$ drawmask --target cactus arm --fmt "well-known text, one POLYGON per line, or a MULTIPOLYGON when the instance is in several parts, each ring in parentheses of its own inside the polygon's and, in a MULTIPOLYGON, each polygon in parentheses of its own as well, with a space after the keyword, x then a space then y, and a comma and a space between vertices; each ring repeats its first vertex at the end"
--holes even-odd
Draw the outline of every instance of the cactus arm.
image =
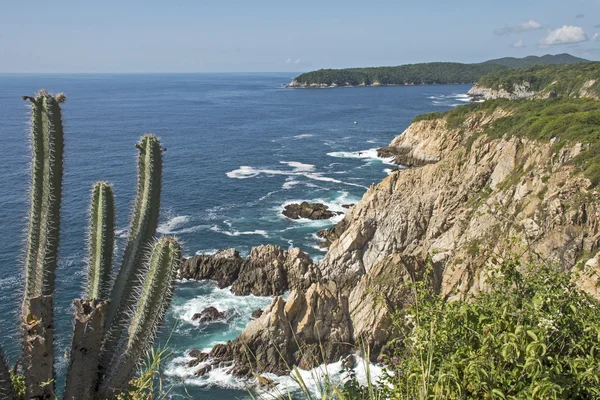
POLYGON ((15 392, 10 373, 10 370, 7 362, 4 356, 2 349, 0 347, 0 398, 8 400, 15 400, 15 392))
POLYGON ((109 397, 121 391, 127 387, 127 383, 132 379, 143 354, 151 346, 163 318, 170 304, 177 270, 181 257, 181 248, 176 239, 164 237, 157 241, 154 246, 147 266, 148 270, 129 326, 127 339, 124 345, 124 350, 115 357, 104 382, 100 386, 100 395, 109 397))
POLYGON ((135 305, 139 288, 139 278, 148 247, 152 241, 158 224, 162 171, 162 150, 158 138, 151 134, 145 134, 136 146, 139 151, 138 162, 138 188, 127 241, 122 262, 110 296, 110 302, 105 323, 107 330, 106 338, 101 359, 101 374, 105 374, 109 365, 114 357, 117 349, 121 344, 126 333, 130 311, 135 305))
POLYGON ((145 255, 144 250, 152 240, 157 228, 160 203, 160 196, 162 172, 162 157, 160 143, 156 135, 146 134, 136 146, 140 152, 138 160, 138 188, 126 246, 122 263, 110 296, 110 303, 106 323, 111 327, 111 334, 116 329, 122 329, 123 322, 127 317, 127 312, 134 304, 136 299, 135 292, 137 285, 137 277, 142 266, 142 262, 145 255))
POLYGON ((75 312, 75 319, 71 351, 64 395, 64 399, 93 400, 95 392, 101 346, 104 335, 104 322, 107 306, 107 301, 93 300, 74 300, 75 312))
POLYGON ((93 186, 90 213, 89 251, 88 272, 88 279, 85 297, 86 299, 106 300, 110 293, 113 254, 114 250, 114 239, 115 217, 114 197, 112 188, 107 182, 98 182, 93 186))
POLYGON ((65 100, 64 95, 60 94, 54 97, 42 89, 35 98, 23 97, 31 101, 32 107, 31 140, 32 144, 32 170, 31 201, 29 219, 29 229, 25 262, 25 298, 53 294, 59 239, 60 211, 62 184, 64 137, 63 133, 61 112, 59 104, 65 100))

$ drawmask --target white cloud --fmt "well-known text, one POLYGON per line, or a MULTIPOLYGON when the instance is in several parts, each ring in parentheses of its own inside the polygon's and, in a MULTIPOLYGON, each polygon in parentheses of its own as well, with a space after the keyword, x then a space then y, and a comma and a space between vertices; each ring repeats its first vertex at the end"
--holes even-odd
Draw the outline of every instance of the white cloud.
POLYGON ((299 64, 301 60, 299 58, 295 60, 294 63, 295 64, 299 64))
POLYGON ((600 33, 596 32, 593 37, 593 40, 598 41, 600 40, 600 33))
POLYGON ((582 27, 576 26, 568 26, 566 25, 562 27, 555 30, 550 31, 547 36, 540 41, 540 45, 546 46, 575 43, 586 41, 589 40, 582 27))
POLYGON ((511 26, 507 26, 495 29, 494 33, 498 35, 505 35, 527 31, 543 29, 543 25, 537 21, 530 18, 529 20, 520 24, 511 26))
POLYGON ((520 40, 522 39, 518 40, 513 43, 512 43, 511 47, 516 48, 521 48, 526 47, 523 41, 524 40, 520 40))
POLYGON ((289 58, 284 62, 287 64, 288 64, 292 63, 292 59, 290 58, 289 58))

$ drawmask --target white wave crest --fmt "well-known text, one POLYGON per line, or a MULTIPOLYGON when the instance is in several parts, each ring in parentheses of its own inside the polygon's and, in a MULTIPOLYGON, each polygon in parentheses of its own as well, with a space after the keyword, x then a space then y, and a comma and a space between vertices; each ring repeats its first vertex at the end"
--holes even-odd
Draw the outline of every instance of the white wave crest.
POLYGON ((267 232, 263 230, 245 231, 227 231, 220 229, 218 226, 214 225, 210 227, 210 230, 216 232, 221 233, 228 236, 232 236, 251 235, 260 235, 266 238, 270 238, 269 237, 267 232))
POLYGON ((164 234, 171 234, 179 227, 184 224, 188 223, 190 218, 184 215, 182 216, 178 216, 174 217, 163 223, 158 225, 157 232, 164 234))
POLYGON ((380 161, 386 164, 393 164, 393 160, 390 158, 379 157, 377 153, 378 148, 373 148, 364 150, 351 152, 331 152, 326 155, 337 158, 360 159, 367 161, 380 161))
POLYGON ((300 135, 295 135, 294 138, 297 139, 309 138, 315 136, 312 134, 298 134, 300 135))
POLYGON ((262 174, 269 175, 299 176, 303 176, 309 179, 313 180, 329 182, 352 186, 367 188, 363 185, 341 181, 330 177, 323 176, 323 174, 315 171, 315 166, 310 164, 305 164, 293 161, 281 161, 280 163, 293 168, 290 170, 260 169, 248 166, 241 166, 237 169, 226 173, 229 178, 238 179, 246 179, 255 177, 262 174))

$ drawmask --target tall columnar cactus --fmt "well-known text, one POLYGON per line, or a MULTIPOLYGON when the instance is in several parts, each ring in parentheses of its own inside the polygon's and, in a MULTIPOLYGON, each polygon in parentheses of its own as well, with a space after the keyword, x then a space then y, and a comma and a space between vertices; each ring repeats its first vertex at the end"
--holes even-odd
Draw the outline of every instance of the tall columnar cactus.
POLYGON ((61 111, 59 105, 65 100, 65 96, 61 94, 54 96, 42 89, 35 97, 22 96, 24 100, 29 100, 32 104, 31 141, 33 157, 32 162, 32 181, 30 192, 29 232, 27 238, 27 245, 25 263, 25 299, 53 294, 59 241, 60 211, 62 188, 64 138, 63 132, 61 111))
MULTIPOLYGON (((154 239, 159 214, 163 150, 157 137, 148 133, 138 142, 139 160, 138 190, 122 264, 111 291, 110 282, 114 244, 114 197, 111 185, 100 181, 93 188, 90 217, 88 280, 84 299, 74 300, 75 318, 70 362, 66 378, 65 398, 86 400, 100 397, 96 388, 103 388, 105 394, 112 396, 126 388, 128 380, 132 377, 144 351, 151 345, 159 325, 170 302, 175 273, 182 252, 179 245, 173 238, 154 239), (106 367, 99 373, 99 361, 107 360, 106 367), (153 253, 149 255, 153 243, 153 253)), ((54 399, 53 340, 53 297, 58 248, 62 178, 63 142, 62 120, 59 104, 66 98, 61 94, 54 97, 42 90, 34 97, 23 96, 32 102, 32 175, 31 198, 25 267, 25 290, 22 310, 23 362, 27 398, 54 399)), ((12 385, 7 385, 8 366, 0 360, 0 398, 10 398, 12 385)))
POLYGON ((46 90, 41 90, 33 97, 23 96, 23 100, 29 100, 32 105, 31 134, 32 156, 29 222, 25 260, 25 287, 22 308, 23 348, 23 363, 28 397, 51 398, 54 392, 53 375, 53 322, 52 299, 56 271, 59 240, 60 214, 62 191, 63 160, 64 138, 60 105, 66 98, 61 94, 52 97, 46 90))
POLYGON ((127 333, 127 337, 115 358, 113 359, 100 391, 101 396, 111 395, 124 389, 136 371, 140 359, 144 353, 151 345, 171 300, 177 270, 181 257, 181 248, 176 239, 164 237, 155 243, 147 266, 148 270, 135 307, 127 333))
POLYGON ((112 289, 107 317, 105 322, 108 329, 101 364, 102 368, 106 369, 115 355, 116 350, 125 335, 131 310, 135 304, 140 281, 139 276, 143 268, 144 251, 152 241, 157 228, 160 204, 160 197, 162 173, 162 148, 157 137, 152 134, 145 134, 135 147, 139 150, 138 163, 138 170, 137 193, 129 229, 129 233, 122 263, 112 289))
POLYGON ((106 300, 110 294, 111 286, 112 265, 114 248, 115 213, 114 198, 113 190, 111 185, 105 182, 97 182, 92 189, 92 197, 90 213, 89 250, 88 273, 88 278, 87 287, 85 295, 85 299, 106 300))

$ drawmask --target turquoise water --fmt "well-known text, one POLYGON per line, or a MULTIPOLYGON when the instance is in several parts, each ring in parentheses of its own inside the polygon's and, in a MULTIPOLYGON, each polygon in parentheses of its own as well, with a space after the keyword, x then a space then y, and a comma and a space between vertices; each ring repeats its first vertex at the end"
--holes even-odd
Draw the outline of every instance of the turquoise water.
MULTIPOLYGON (((293 77, 288 74, 187 74, 107 75, 0 75, 0 138, 3 146, 0 161, 0 287, 0 343, 13 363, 18 356, 17 313, 21 290, 21 261, 27 208, 28 162, 28 110, 20 95, 30 95, 40 88, 67 93, 63 110, 66 134, 65 170, 60 259, 56 290, 57 370, 63 374, 66 363, 64 352, 70 340, 72 298, 79 297, 84 279, 85 244, 89 191, 94 181, 107 180, 115 184, 119 249, 125 235, 135 188, 135 143, 143 132, 158 133, 167 149, 164 162, 164 182, 159 233, 179 236, 187 256, 233 246, 246 255, 252 246, 268 243, 302 248, 317 260, 325 254, 316 245, 315 231, 331 226, 334 221, 290 221, 280 214, 285 203, 305 200, 322 202, 343 212, 342 204, 357 202, 368 187, 385 177, 392 166, 377 158, 374 149, 388 144, 392 138, 402 132, 417 113, 446 110, 467 101, 465 94, 470 87, 464 85, 294 90, 281 87, 293 77)), ((252 311, 270 304, 271 298, 238 297, 207 282, 180 282, 159 341, 163 342, 170 333, 174 356, 165 369, 165 383, 174 397, 189 395, 210 399, 246 398, 245 384, 218 370, 202 378, 196 378, 181 365, 188 348, 206 349, 216 343, 235 338, 249 320, 252 311), (227 321, 204 326, 193 324, 190 316, 210 305, 232 314, 227 321)))

